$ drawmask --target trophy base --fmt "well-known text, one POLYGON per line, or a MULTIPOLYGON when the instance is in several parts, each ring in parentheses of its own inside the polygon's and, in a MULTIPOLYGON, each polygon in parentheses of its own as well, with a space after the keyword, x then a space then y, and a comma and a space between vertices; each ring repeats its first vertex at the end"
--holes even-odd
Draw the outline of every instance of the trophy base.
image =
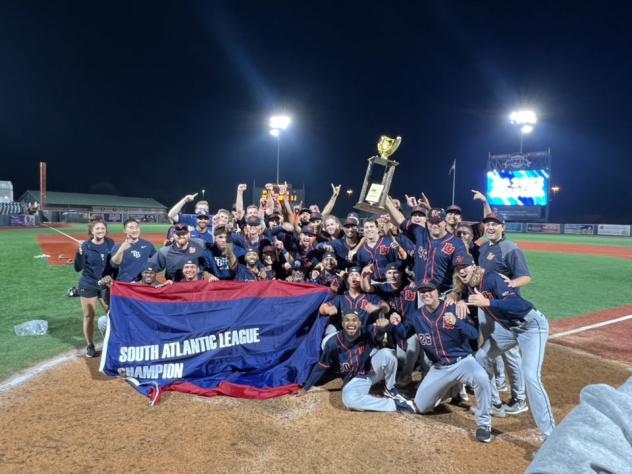
POLYGON ((365 202, 359 202, 353 206, 354 208, 362 211, 374 214, 380 215, 388 212, 385 208, 381 207, 377 203, 373 205, 369 203, 365 202))

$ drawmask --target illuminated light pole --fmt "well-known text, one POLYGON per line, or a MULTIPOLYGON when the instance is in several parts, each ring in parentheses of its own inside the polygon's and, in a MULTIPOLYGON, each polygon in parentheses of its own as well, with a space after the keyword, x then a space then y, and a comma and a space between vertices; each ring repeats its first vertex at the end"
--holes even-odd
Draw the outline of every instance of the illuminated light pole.
POLYGON ((524 136, 533 132, 535 124, 537 123, 537 116, 535 112, 531 110, 512 111, 509 117, 510 123, 518 127, 520 132, 520 153, 523 154, 523 146, 524 136))
POLYGON ((269 133, 276 138, 277 146, 277 152, 276 175, 276 183, 279 184, 280 182, 279 169, 280 171, 280 140, 281 132, 286 129, 290 125, 291 121, 291 117, 284 115, 276 115, 270 117, 269 122, 269 126, 270 128, 269 133))
POLYGON ((205 189, 200 190, 202 191, 202 200, 204 200, 205 194, 205 189))
POLYGON ((352 197, 354 193, 353 189, 350 188, 346 190, 346 193, 349 198, 351 198, 352 197))

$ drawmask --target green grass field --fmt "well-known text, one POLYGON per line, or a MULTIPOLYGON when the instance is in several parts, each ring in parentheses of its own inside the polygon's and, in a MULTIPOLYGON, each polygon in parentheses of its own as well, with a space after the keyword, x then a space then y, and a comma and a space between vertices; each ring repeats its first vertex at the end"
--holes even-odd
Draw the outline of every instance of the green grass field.
MULTIPOLYGON (((82 331, 82 315, 78 298, 66 297, 67 289, 77 284, 79 276, 71 266, 50 266, 45 259, 33 258, 42 253, 35 237, 36 233, 55 233, 47 229, 17 229, 0 231, 0 273, 2 280, 0 287, 0 380, 22 369, 60 353, 84 346, 82 331), (46 319, 49 323, 49 334, 44 336, 17 337, 13 329, 15 325, 33 319, 46 319)), ((617 258, 525 251, 534 280, 524 291, 524 296, 531 301, 551 319, 561 319, 571 316, 632 303, 632 261, 617 258)), ((587 236, 559 236, 528 234, 514 234, 514 239, 609 245, 632 245, 632 239, 587 236)), ((144 232, 164 232, 168 226, 160 225, 143 225, 144 232)), ((85 224, 63 231, 72 233, 85 232, 85 224)), ((110 231, 121 232, 121 226, 112 225, 110 231)))

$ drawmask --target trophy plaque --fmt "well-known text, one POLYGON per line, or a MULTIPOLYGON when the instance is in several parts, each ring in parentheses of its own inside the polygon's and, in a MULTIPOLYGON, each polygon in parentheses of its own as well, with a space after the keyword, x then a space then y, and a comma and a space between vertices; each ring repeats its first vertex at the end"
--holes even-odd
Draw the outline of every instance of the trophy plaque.
POLYGON ((358 201, 354 208, 364 211, 376 214, 382 214, 386 212, 384 206, 385 200, 389 192, 393 177, 395 168, 399 163, 388 158, 395 153, 401 142, 401 137, 392 138, 385 136, 381 136, 377 145, 378 155, 368 158, 368 165, 363 184, 358 201), (381 169, 381 178, 375 178, 374 171, 378 171, 378 175, 381 169))

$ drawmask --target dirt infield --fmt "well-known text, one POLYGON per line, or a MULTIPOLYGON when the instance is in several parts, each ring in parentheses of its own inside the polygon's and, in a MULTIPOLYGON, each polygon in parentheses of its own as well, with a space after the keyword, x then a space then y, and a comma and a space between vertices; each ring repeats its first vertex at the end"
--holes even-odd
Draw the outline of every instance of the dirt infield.
POLYGON ((575 244, 567 243, 542 242, 525 241, 515 240, 521 249, 526 250, 549 252, 565 253, 600 256, 609 256, 630 259, 632 259, 632 247, 622 247, 603 245, 575 244))
POLYGON ((621 307, 608 309, 558 321, 551 321, 550 325, 552 336, 551 342, 578 349, 610 359, 626 363, 632 366, 632 346, 629 341, 632 336, 632 318, 621 319, 632 314, 632 304, 621 307), (582 331, 566 335, 562 334, 574 330, 582 331), (603 325, 587 330, 581 330, 594 325, 603 325))
MULTIPOLYGON (((47 471, 55 472, 128 471, 147 471, 160 472, 186 469, 191 472, 351 472, 424 471, 454 473, 491 472, 507 473, 524 471, 539 444, 530 413, 494 420, 496 439, 488 446, 473 440, 474 419, 464 407, 442 406, 431 416, 348 412, 342 407, 339 381, 330 382, 324 389, 297 399, 293 396, 261 401, 253 401, 219 397, 208 399, 177 393, 166 393, 160 406, 152 407, 124 381, 105 377, 97 371, 98 360, 77 357, 26 383, 0 394, 0 425, 11 428, 0 431, 0 472, 47 471)), ((549 392, 557 421, 577 403, 580 390, 588 383, 622 384, 630 375, 630 368, 558 345, 550 345, 544 365, 544 382, 549 392)))

